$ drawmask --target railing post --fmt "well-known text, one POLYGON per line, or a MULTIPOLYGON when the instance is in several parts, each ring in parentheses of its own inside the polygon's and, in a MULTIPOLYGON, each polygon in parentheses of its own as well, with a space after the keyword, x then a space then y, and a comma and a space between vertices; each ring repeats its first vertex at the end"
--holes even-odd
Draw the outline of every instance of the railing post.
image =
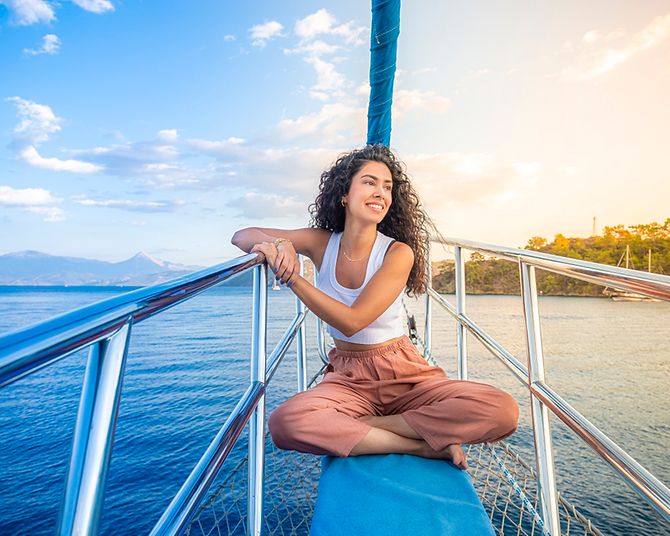
POLYGON ((430 294, 428 289, 432 288, 432 269, 430 251, 430 242, 428 242, 426 259, 427 265, 426 270, 427 274, 427 290, 425 296, 425 314, 424 335, 423 339, 424 343, 424 358, 428 359, 431 355, 431 348, 432 340, 431 342, 432 322, 432 303, 430 294))
MULTIPOLYGON (((531 410, 536 458, 539 493, 545 526, 552 536, 560 536, 560 523, 554 469, 553 452, 549 419, 549 412, 546 406, 531 392, 531 410)), ((545 382, 544 363, 535 272, 535 267, 520 261, 519 265, 527 340, 528 360, 528 377, 529 385, 545 382)))
MULTIPOLYGON (((305 321, 300 326, 297 335, 296 347, 297 351, 297 388, 299 392, 306 390, 307 386, 306 348, 306 336, 305 321)), ((305 305, 296 295, 296 310, 298 316, 305 312, 305 305)), ((304 277, 304 257, 299 254, 300 272, 300 276, 304 277)))
POLYGON ((90 535, 97 534, 103 506, 106 480, 110 461, 131 327, 129 320, 114 335, 91 346, 83 382, 63 503, 59 526, 59 535, 90 535))
MULTIPOLYGON (((262 395, 251 417, 249 430, 248 497, 247 534, 251 536, 260 536, 263 516, 263 493, 265 446, 265 394, 262 395)), ((253 299, 251 357, 251 382, 260 382, 265 386, 266 378, 266 351, 267 313, 267 278, 266 265, 262 264, 254 268, 253 277, 253 299)))
MULTIPOLYGON (((461 246, 455 246, 455 287, 456 311, 459 317, 465 315, 465 301, 466 297, 465 284, 465 267, 463 254, 461 246)), ((466 327, 457 321, 457 350, 458 354, 457 375, 459 380, 468 380, 466 327)))

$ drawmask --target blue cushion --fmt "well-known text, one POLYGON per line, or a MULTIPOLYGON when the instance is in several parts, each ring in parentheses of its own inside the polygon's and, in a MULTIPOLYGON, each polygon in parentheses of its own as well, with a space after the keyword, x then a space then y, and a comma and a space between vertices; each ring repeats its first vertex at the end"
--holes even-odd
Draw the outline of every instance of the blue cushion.
POLYGON ((311 536, 406 535, 410 534, 433 535, 495 535, 490 521, 473 487, 471 477, 448 462, 406 455, 392 454, 339 458, 325 457, 323 462, 316 505, 310 532, 311 536))

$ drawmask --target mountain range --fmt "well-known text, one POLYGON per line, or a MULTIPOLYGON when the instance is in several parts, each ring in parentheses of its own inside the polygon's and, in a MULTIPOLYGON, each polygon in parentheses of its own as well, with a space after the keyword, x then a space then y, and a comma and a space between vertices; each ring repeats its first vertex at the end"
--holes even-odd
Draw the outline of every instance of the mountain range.
POLYGON ((74 257, 55 256, 36 251, 23 251, 0 255, 0 285, 43 286, 78 286, 82 285, 103 286, 144 286, 163 282, 197 270, 202 267, 177 264, 153 258, 145 253, 141 252, 124 261, 118 262, 110 262, 74 257))

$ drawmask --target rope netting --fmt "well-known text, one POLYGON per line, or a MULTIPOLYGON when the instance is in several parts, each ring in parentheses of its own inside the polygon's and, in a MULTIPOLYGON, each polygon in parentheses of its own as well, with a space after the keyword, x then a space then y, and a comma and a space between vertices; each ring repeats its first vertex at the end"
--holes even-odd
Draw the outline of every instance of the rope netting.
MULTIPOLYGON (((490 518, 496 534, 503 536, 543 536, 543 531, 534 511, 539 510, 535 473, 507 443, 501 442, 494 445, 470 445, 467 450, 469 466, 475 489, 490 518)), ((268 438, 266 445, 266 460, 263 534, 286 536, 307 536, 316 499, 321 457, 278 450, 268 438)), ((186 533, 192 536, 246 535, 247 489, 247 462, 246 457, 229 470, 223 481, 215 488, 199 510, 186 533)), ((601 532, 565 498, 559 494, 559 503, 562 535, 602 536, 601 532)))
MULTIPOLYGON (((320 471, 320 458, 316 456, 278 450, 269 439, 266 443, 266 459, 263 534, 283 536, 297 536, 308 535, 315 502, 320 471)), ((247 504, 247 462, 246 457, 231 469, 223 481, 212 492, 203 504, 186 532, 190 536, 211 536, 242 535, 247 534, 246 520, 247 504)))
MULTIPOLYGON (((544 534, 541 521, 536 512, 540 510, 537 494, 537 483, 534 470, 505 442, 500 442, 493 445, 488 444, 470 445, 467 449, 467 458, 476 491, 490 518, 495 531, 499 535, 539 536, 544 534)), ((561 526, 561 535, 566 536, 602 536, 601 532, 572 504, 559 493, 558 497, 561 526)))
MULTIPOLYGON (((468 445, 467 456, 474 487, 490 518, 496 534, 500 536, 542 536, 546 534, 540 517, 535 472, 505 441, 493 444, 468 445)), ((266 454, 263 535, 298 536, 308 535, 316 500, 321 461, 321 457, 276 449, 268 435, 266 441, 266 454)), ((220 471, 221 481, 213 489, 196 514, 186 532, 190 536, 246 535, 247 495, 247 457, 238 455, 235 459, 226 461, 220 471)), ((562 536, 602 536, 601 532, 565 498, 558 494, 562 536)), ((425 343, 418 334, 408 312, 408 326, 411 339, 423 347, 425 343)), ((269 392, 268 408, 274 408, 280 402, 271 388, 269 392)), ((239 442, 236 452, 246 451, 247 440, 239 442)), ((310 385, 319 380, 323 372, 323 367, 311 380, 310 385)), ((430 354, 427 361, 437 364, 430 354)))

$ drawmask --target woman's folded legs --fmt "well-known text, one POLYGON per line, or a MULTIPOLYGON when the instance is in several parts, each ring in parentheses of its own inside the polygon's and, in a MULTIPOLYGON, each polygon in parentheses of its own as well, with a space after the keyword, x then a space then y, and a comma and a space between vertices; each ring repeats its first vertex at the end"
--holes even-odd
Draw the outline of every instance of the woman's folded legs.
POLYGON ((291 397, 279 406, 270 416, 268 423, 269 429, 274 442, 278 448, 322 455, 348 456, 355 445, 361 441, 370 431, 371 427, 358 419, 364 415, 373 415, 379 412, 375 405, 353 389, 341 383, 323 381, 315 387, 291 397))
POLYGON ((399 415, 412 430, 436 450, 441 450, 452 444, 471 444, 498 441, 512 434, 517 429, 519 412, 517 403, 511 395, 490 385, 476 382, 444 379, 429 380, 416 385, 413 389, 394 400, 384 412, 399 415))
POLYGON ((297 394, 279 406, 270 416, 269 427, 275 444, 280 448, 316 454, 342 456, 389 453, 406 453, 426 457, 450 459, 463 468, 466 462, 459 444, 497 441, 511 434, 517 428, 518 406, 510 395, 492 386, 474 382, 432 378, 416 384, 411 389, 382 406, 362 395, 359 390, 341 382, 325 381, 310 390, 297 394))

